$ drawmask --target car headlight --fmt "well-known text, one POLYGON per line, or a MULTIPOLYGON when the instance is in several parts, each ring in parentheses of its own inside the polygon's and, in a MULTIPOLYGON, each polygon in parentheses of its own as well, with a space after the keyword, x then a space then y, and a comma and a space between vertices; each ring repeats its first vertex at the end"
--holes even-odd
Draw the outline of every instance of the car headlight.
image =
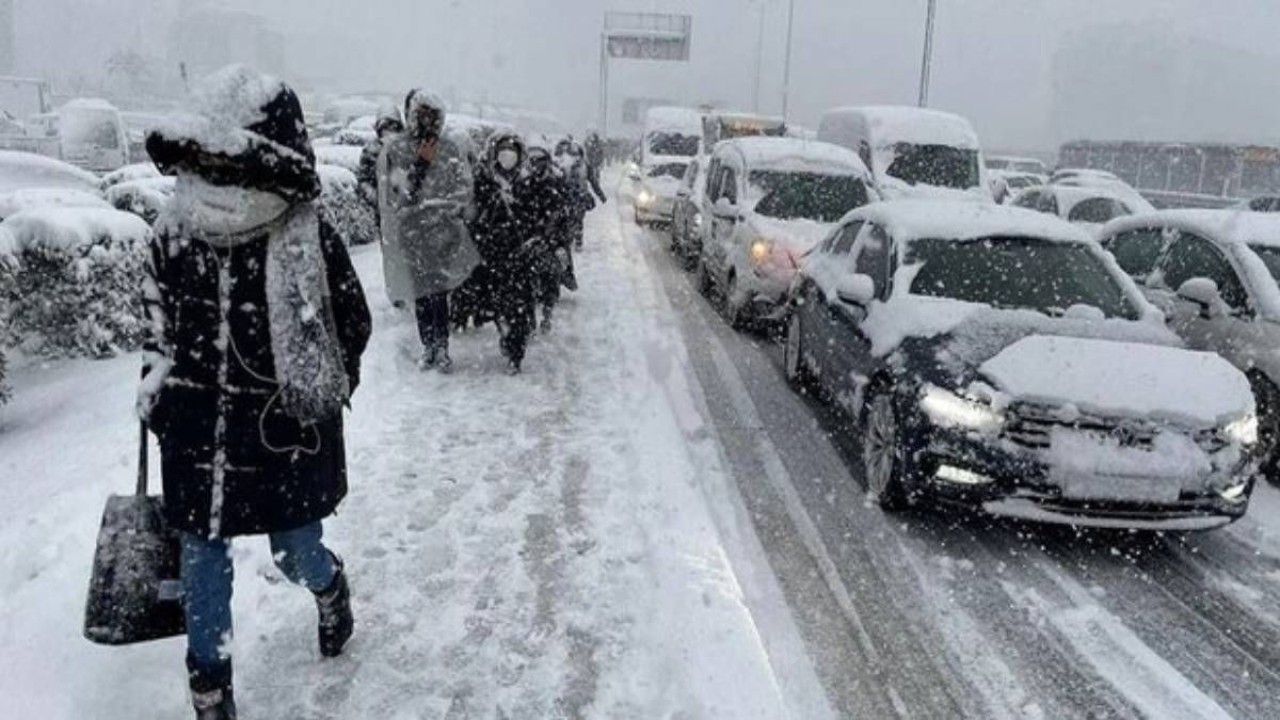
POLYGON ((1259 433, 1258 419, 1256 413, 1250 413, 1226 425, 1222 430, 1222 435, 1230 441, 1245 446, 1257 445, 1259 433))
POLYGON ((987 404, 964 398, 952 392, 929 384, 922 392, 920 406, 931 422, 940 427, 980 431, 986 433, 998 433, 1005 425, 1005 415, 987 404))
POLYGON ((754 240, 749 249, 750 256, 752 260, 756 265, 762 265, 771 253, 772 247, 768 241, 761 239, 754 240))
POLYGON ((649 205, 655 199, 653 194, 648 189, 642 189, 637 196, 637 202, 642 205, 649 205))

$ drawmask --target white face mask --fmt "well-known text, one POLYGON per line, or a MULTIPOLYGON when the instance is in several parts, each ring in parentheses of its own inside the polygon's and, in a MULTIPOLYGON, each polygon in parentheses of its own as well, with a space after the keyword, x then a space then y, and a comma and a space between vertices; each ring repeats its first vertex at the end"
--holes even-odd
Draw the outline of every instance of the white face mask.
POLYGON ((196 229, 214 236, 223 236, 244 233, 270 223, 280 217, 289 208, 289 203, 279 196, 264 191, 237 186, 225 186, 215 185, 192 173, 183 172, 178 175, 175 187, 174 202, 196 229))
POLYGON ((507 149, 503 149, 498 152, 497 157, 497 163, 503 170, 510 171, 516 168, 519 162, 519 155, 515 150, 507 149))

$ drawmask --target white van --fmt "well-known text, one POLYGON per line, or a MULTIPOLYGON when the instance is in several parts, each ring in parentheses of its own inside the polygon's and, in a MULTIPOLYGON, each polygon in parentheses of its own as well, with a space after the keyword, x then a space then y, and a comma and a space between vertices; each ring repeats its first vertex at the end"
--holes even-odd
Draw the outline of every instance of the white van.
POLYGON ((702 155, 703 115, 696 110, 678 107, 655 107, 647 110, 644 131, 640 147, 640 165, 642 170, 653 165, 682 160, 686 164, 693 158, 702 155))
POLYGON ((857 153, 870 170, 881 194, 887 199, 914 198, 971 198, 992 201, 977 134, 966 119, 955 114, 914 107, 883 106, 838 108, 823 114, 817 139, 847 148, 857 153))
POLYGON ((124 121, 119 111, 112 105, 104 100, 90 99, 77 99, 67 103, 58 109, 58 128, 60 137, 62 160, 92 172, 109 172, 129 164, 129 143, 124 121))

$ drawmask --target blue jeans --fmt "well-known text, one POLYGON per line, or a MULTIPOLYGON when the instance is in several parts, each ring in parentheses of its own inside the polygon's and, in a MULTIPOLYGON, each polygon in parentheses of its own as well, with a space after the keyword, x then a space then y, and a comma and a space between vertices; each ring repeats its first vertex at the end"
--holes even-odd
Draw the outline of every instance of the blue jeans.
MULTIPOLYGON (((185 599, 189 660, 197 668, 211 671, 226 659, 221 647, 230 639, 232 629, 231 606, 233 571, 229 541, 185 533, 182 537, 181 576, 185 599)), ((323 531, 321 521, 291 531, 269 534, 271 552, 279 569, 289 580, 314 592, 329 589, 335 579, 337 569, 332 555, 321 542, 323 531)))

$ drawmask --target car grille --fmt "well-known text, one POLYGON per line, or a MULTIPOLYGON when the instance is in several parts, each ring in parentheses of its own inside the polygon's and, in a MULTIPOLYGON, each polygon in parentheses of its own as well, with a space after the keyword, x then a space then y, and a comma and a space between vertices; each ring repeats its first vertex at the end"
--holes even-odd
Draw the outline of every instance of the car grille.
POLYGON ((1018 445, 1032 449, 1045 449, 1050 446, 1052 429, 1061 428, 1089 432, 1115 439, 1121 446, 1151 450, 1159 429, 1151 424, 1138 421, 1081 416, 1068 422, 1056 416, 1051 407, 1023 405, 1013 408, 1004 434, 1007 438, 1018 445))

